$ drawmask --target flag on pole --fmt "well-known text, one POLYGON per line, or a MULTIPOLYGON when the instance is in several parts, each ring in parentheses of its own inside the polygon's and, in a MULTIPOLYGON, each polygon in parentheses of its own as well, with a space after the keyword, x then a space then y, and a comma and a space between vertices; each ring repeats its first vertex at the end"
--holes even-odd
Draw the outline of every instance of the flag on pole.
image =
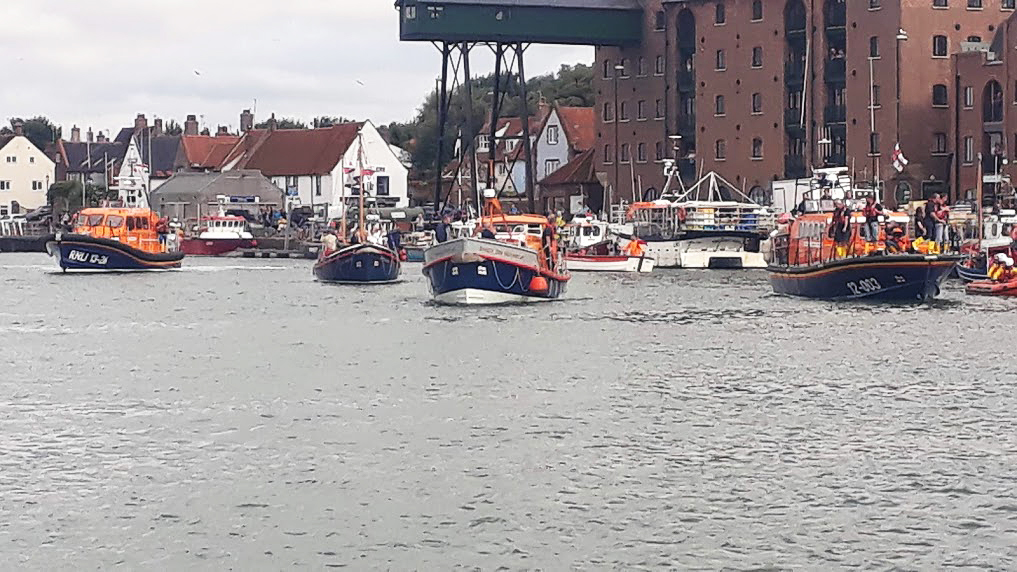
POLYGON ((903 153, 900 147, 900 143, 896 143, 894 149, 892 156, 892 162, 895 169, 899 172, 903 172, 904 168, 909 164, 909 161, 903 153))

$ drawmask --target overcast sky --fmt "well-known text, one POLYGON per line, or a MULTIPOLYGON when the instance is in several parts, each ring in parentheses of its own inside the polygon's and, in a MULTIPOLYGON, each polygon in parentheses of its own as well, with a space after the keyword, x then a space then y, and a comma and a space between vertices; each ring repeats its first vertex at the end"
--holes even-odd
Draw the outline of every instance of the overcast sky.
MULTIPOLYGON (((137 113, 183 122, 185 114, 197 114, 212 131, 221 123, 236 130, 241 109, 255 106, 259 121, 274 112, 278 117, 294 116, 308 121, 319 114, 371 119, 377 124, 410 119, 440 72, 440 56, 430 44, 398 42, 398 14, 389 0, 0 0, 0 20, 6 23, 0 38, 0 65, 4 84, 0 92, 0 117, 47 115, 69 133, 71 124, 105 130, 130 125, 137 113)), ((593 48, 534 47, 528 52, 526 72, 531 76, 556 70, 561 63, 592 62, 593 48)), ((490 73, 493 60, 479 57, 474 60, 474 73, 490 73)))

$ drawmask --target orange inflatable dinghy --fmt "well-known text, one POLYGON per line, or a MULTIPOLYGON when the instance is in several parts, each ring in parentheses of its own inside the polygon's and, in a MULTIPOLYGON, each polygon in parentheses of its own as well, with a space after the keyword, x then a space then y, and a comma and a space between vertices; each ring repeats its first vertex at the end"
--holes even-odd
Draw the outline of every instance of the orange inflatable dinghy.
POLYGON ((967 294, 974 295, 997 296, 1017 296, 1017 281, 1013 281, 1002 283, 995 282, 988 280, 981 280, 969 283, 966 287, 967 294))

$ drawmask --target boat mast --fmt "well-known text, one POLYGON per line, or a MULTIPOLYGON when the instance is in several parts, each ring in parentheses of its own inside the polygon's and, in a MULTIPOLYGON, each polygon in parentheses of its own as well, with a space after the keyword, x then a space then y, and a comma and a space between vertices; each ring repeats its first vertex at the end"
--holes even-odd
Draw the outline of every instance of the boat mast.
MULTIPOLYGON (((343 175, 340 192, 341 204, 340 237, 341 241, 345 242, 348 241, 348 228, 347 224, 348 210, 348 205, 345 194, 346 182, 347 175, 346 172, 346 162, 344 158, 342 162, 343 175)), ((351 186, 352 184, 353 177, 350 175, 351 186)))
POLYGON ((983 206, 984 202, 983 195, 984 191, 983 186, 983 167, 982 162, 983 158, 982 153, 978 153, 977 172, 977 224, 979 247, 981 249, 984 238, 984 219, 983 206))
POLYGON ((358 193, 359 197, 358 216, 358 230, 359 242, 363 244, 366 240, 364 206, 364 196, 365 188, 363 158, 363 136, 361 130, 358 134, 357 169, 359 176, 359 186, 358 193))

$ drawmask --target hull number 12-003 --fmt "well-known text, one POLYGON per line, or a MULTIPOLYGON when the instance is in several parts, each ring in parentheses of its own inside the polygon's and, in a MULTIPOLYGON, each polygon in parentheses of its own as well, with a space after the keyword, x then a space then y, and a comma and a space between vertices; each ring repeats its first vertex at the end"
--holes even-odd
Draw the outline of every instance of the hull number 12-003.
POLYGON ((882 290, 882 286, 875 277, 854 282, 849 282, 845 284, 850 291, 854 296, 873 293, 882 290))

